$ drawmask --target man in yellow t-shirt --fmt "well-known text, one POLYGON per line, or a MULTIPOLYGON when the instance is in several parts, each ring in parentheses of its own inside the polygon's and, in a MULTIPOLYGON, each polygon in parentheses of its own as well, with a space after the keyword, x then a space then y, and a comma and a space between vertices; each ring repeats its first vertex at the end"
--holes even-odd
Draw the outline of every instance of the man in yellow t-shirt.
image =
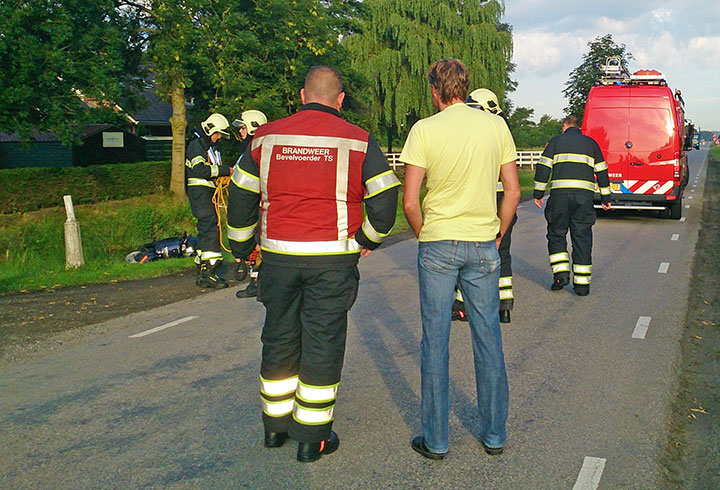
POLYGON ((405 184, 403 207, 407 220, 419 241, 418 270, 423 335, 421 349, 422 435, 414 438, 410 446, 428 459, 443 459, 448 449, 449 394, 448 345, 455 285, 459 282, 466 308, 472 337, 480 419, 481 443, 488 454, 499 454, 503 451, 509 398, 498 312, 499 306, 498 284, 500 263, 497 247, 513 218, 520 198, 520 191, 515 161, 517 157, 514 142, 505 122, 496 116, 464 105, 470 83, 467 68, 457 59, 442 59, 431 66, 428 75, 433 103, 440 112, 416 123, 411 130, 400 157, 405 164, 405 184), (499 176, 506 194, 498 211, 496 201, 496 188, 499 176), (421 208, 419 200, 420 188, 425 176, 427 193, 421 208))

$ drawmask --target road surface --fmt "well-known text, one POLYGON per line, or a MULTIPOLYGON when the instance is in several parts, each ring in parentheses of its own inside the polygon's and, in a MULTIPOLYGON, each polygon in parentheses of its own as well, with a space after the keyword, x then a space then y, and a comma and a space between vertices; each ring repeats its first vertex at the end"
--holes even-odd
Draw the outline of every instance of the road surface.
POLYGON ((592 291, 589 297, 576 297, 570 289, 551 293, 544 218, 531 201, 523 203, 512 239, 516 305, 511 324, 502 326, 511 396, 506 453, 492 458, 479 447, 471 348, 466 324, 454 322, 451 343, 451 390, 450 453, 444 461, 428 461, 411 450, 408 442, 420 432, 419 401, 419 361, 420 325, 415 258, 418 244, 412 238, 379 250, 361 261, 361 291, 351 314, 345 367, 337 404, 335 428, 341 439, 340 450, 310 465, 295 462, 295 443, 274 450, 263 448, 258 383, 261 326, 264 310, 256 301, 235 299, 234 290, 225 290, 95 325, 85 336, 35 359, 2 368, 0 375, 0 488, 179 488, 452 488, 485 486, 496 489, 653 488, 664 475, 659 460, 667 439, 670 405, 677 389, 677 368, 694 248, 698 233, 703 190, 705 151, 689 152, 691 172, 682 222, 629 212, 597 220, 595 236, 592 291))

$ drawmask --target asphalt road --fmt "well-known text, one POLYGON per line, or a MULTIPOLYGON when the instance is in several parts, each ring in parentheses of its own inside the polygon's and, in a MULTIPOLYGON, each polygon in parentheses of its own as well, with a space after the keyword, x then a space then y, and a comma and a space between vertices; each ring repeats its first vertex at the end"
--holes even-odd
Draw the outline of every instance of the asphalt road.
POLYGON ((454 323, 451 344, 451 390, 450 453, 446 461, 429 461, 410 450, 409 440, 419 433, 419 357, 420 327, 415 259, 417 242, 409 239, 380 250, 361 261, 361 292, 351 313, 346 360, 337 406, 335 428, 342 440, 338 452, 310 465, 295 462, 295 444, 272 450, 263 448, 258 383, 262 305, 252 300, 236 300, 233 290, 224 290, 96 325, 83 337, 32 360, 0 370, 0 488, 204 488, 456 488, 483 485, 493 489, 652 488, 664 477, 659 458, 667 439, 670 405, 676 392, 679 355, 694 249, 699 227, 706 151, 690 151, 691 177, 686 193, 683 222, 630 212, 599 219, 596 225, 592 293, 581 299, 571 291, 551 292, 543 213, 527 201, 522 206, 512 240, 516 302, 512 324, 503 326, 511 399, 506 454, 488 457, 479 446, 471 347, 465 323, 454 323))

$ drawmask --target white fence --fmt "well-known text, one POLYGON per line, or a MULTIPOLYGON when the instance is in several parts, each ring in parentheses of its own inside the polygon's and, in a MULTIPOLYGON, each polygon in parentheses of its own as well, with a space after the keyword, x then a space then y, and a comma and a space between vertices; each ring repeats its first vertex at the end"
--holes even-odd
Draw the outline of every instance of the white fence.
MULTIPOLYGON (((533 170, 542 153, 541 151, 518 151, 517 167, 522 168, 529 168, 533 170)), ((398 167, 403 167, 404 165, 399 159, 400 153, 385 153, 390 166, 394 170, 398 167)))

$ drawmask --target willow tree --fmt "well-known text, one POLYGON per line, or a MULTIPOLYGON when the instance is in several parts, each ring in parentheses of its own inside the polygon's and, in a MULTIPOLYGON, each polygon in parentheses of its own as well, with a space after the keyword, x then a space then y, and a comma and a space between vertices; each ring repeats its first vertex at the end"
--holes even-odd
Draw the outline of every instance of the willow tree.
POLYGON ((514 86, 509 76, 512 71, 512 38, 510 26, 500 21, 505 8, 503 0, 366 0, 364 4, 367 14, 362 30, 347 37, 344 41, 352 54, 353 66, 365 74, 372 87, 379 123, 387 131, 389 151, 394 135, 404 136, 414 120, 433 114, 435 110, 432 105, 426 74, 430 64, 444 57, 460 59, 470 70, 471 88, 486 87, 494 91, 502 101, 506 92, 514 86))

